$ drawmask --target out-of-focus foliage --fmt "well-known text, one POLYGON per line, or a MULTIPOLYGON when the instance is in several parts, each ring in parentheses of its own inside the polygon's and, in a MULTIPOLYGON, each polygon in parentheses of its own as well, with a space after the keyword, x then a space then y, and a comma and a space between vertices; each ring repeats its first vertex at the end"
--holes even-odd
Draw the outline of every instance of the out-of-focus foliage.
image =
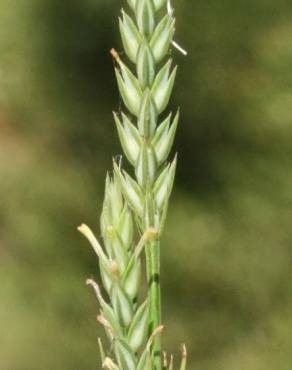
MULTIPOLYGON (((292 42, 292 3, 286 0, 190 1, 175 1, 177 12, 177 39, 190 53, 186 59, 173 50, 173 56, 180 68, 172 104, 181 106, 181 124, 175 146, 179 153, 178 175, 164 240, 162 257, 165 346, 177 353, 176 342, 187 341, 190 354, 190 369, 216 370, 289 370, 292 362, 292 226, 292 42)), ((102 329, 95 323, 96 301, 84 285, 85 277, 98 275, 96 259, 76 231, 77 224, 84 221, 97 226, 102 201, 105 172, 111 165, 111 155, 121 153, 110 111, 120 106, 109 50, 113 46, 119 49, 117 18, 122 1, 106 0, 63 1, 51 0, 0 0, 0 171, 1 175, 0 228, 0 368, 4 370, 53 370, 97 369, 99 361, 95 341, 102 329)))

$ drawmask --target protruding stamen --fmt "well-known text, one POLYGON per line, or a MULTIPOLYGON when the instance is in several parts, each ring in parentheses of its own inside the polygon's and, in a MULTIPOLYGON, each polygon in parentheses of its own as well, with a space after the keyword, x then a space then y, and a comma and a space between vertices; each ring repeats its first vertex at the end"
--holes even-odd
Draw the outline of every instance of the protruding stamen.
POLYGON ((92 246, 97 256, 103 260, 103 262, 108 263, 108 259, 101 246, 91 230, 87 225, 83 224, 82 224, 76 229, 86 237, 92 246))
POLYGON ((102 368, 105 368, 109 370, 118 370, 118 368, 116 364, 108 357, 106 357, 104 361, 102 366, 104 367, 102 368))
POLYGON ((107 319, 101 314, 99 316, 98 314, 96 318, 99 323, 105 328, 109 335, 112 341, 114 339, 115 335, 114 329, 113 328, 107 319))
POLYGON ((157 335, 160 335, 164 329, 164 326, 163 325, 159 325, 152 333, 149 339, 148 340, 147 345, 147 349, 150 350, 150 348, 154 339, 157 335))
POLYGON ((186 369, 187 357, 187 350, 185 344, 183 344, 182 347, 182 358, 180 370, 184 370, 186 369))
POLYGON ((173 40, 172 43, 175 48, 185 56, 189 55, 187 54, 189 53, 176 42, 173 40))
POLYGON ((174 358, 173 354, 171 354, 170 359, 169 366, 168 370, 173 370, 174 364, 174 358))
POLYGON ((118 53, 113 47, 110 51, 110 52, 112 56, 116 61, 118 64, 121 64, 122 62, 118 53))
POLYGON ((163 369, 167 369, 168 362, 167 359, 167 355, 165 351, 163 353, 163 369))
MULTIPOLYGON (((177 43, 173 40, 172 43, 173 46, 180 52, 185 56, 188 54, 186 50, 183 48, 177 43)), ((168 0, 167 3, 167 10, 170 17, 172 17, 174 12, 174 8, 172 7, 171 0, 168 0)))
POLYGON ((96 296, 101 306, 104 306, 106 303, 103 297, 102 296, 100 289, 97 283, 92 279, 87 279, 86 281, 86 285, 92 286, 96 294, 96 296))
POLYGON ((102 362, 104 362, 105 358, 105 354, 102 343, 101 338, 98 338, 98 345, 99 349, 102 362))

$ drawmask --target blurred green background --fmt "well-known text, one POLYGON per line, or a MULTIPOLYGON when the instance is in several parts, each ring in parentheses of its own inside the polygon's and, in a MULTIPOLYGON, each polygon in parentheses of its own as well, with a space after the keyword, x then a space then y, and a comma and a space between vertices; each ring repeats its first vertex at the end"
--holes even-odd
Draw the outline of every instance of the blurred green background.
MULTIPOLYGON (((162 260, 163 315, 165 324, 164 347, 178 355, 181 342, 189 344, 189 370, 290 370, 292 362, 292 148, 292 2, 288 0, 180 0, 176 0, 177 32, 176 38, 189 52, 187 59, 174 50, 171 55, 180 68, 170 109, 181 107, 181 121, 175 147, 179 154, 178 172, 163 243, 162 260)), ((92 370, 100 368, 96 340, 102 331, 95 321, 97 307, 94 295, 83 283, 88 276, 98 277, 97 262, 87 243, 78 234, 76 226, 84 220, 97 230, 106 170, 111 168, 111 157, 121 153, 111 113, 121 106, 108 49, 114 46, 121 51, 117 22, 120 7, 127 1, 105 0, 0 0, 0 218, 0 370, 92 370)))

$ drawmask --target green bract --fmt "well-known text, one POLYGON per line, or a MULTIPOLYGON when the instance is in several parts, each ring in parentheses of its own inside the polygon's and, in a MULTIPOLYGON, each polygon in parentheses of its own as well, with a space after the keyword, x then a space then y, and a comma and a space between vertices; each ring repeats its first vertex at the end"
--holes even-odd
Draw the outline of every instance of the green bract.
MULTIPOLYGON (((129 113, 114 114, 118 135, 126 158, 133 167, 131 175, 121 168, 121 163, 114 162, 113 176, 107 176, 106 181, 104 202, 100 222, 103 247, 99 243, 91 230, 85 225, 81 225, 79 229, 89 241, 98 257, 102 283, 108 299, 103 297, 98 284, 92 280, 87 281, 94 288, 99 304, 98 320, 104 327, 110 343, 111 352, 107 356, 99 339, 99 347, 104 368, 116 370, 173 370, 173 357, 162 359, 160 337, 162 330, 160 308, 160 245, 159 241, 164 225, 175 175, 177 158, 167 162, 174 140, 179 118, 178 112, 173 119, 171 114, 161 119, 160 115, 165 111, 174 85, 177 69, 173 67, 170 59, 163 62, 167 55, 173 39, 175 22, 167 0, 128 0, 131 16, 123 10, 119 22, 121 37, 126 55, 132 63, 129 68, 113 48, 111 52, 116 62, 115 72, 119 91, 125 106, 129 113), (147 296, 141 299, 140 290, 142 279, 141 257, 145 251, 148 289, 147 296)), ((180 370, 186 370, 186 352, 183 346, 183 356, 180 370)))

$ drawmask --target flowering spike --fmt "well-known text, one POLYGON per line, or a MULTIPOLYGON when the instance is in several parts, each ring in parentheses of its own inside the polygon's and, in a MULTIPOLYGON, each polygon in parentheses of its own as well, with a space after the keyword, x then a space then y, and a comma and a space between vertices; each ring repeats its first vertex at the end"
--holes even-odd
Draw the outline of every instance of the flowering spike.
MULTIPOLYGON (((168 362, 166 357, 162 358, 160 336, 162 331, 160 307, 160 237, 165 223, 169 201, 175 176, 177 157, 170 163, 168 157, 171 151, 179 121, 179 113, 173 118, 170 113, 162 121, 160 116, 168 105, 173 88, 178 67, 171 68, 171 60, 165 61, 171 45, 181 49, 173 40, 175 25, 174 13, 170 0, 127 0, 131 9, 129 14, 122 10, 119 22, 120 34, 126 57, 136 66, 128 68, 115 49, 110 50, 116 64, 115 72, 120 95, 128 113, 113 114, 123 151, 133 170, 134 175, 128 174, 122 167, 122 161, 113 163, 113 176, 107 175, 103 207, 100 222, 103 245, 102 247, 89 228, 83 224, 79 229, 91 243, 99 259, 100 274, 103 285, 108 296, 107 301, 103 298, 98 284, 90 278, 86 283, 94 288, 100 307, 100 311, 97 318, 104 328, 109 339, 113 353, 113 359, 106 357, 100 340, 99 345, 104 368, 111 370, 173 370, 173 356, 168 362), (147 296, 140 301, 140 290, 143 270, 141 257, 146 254, 146 275, 148 286, 147 296), (136 234, 139 241, 135 242, 136 234)), ((186 350, 183 346, 183 356, 180 370, 186 370, 186 350)))

